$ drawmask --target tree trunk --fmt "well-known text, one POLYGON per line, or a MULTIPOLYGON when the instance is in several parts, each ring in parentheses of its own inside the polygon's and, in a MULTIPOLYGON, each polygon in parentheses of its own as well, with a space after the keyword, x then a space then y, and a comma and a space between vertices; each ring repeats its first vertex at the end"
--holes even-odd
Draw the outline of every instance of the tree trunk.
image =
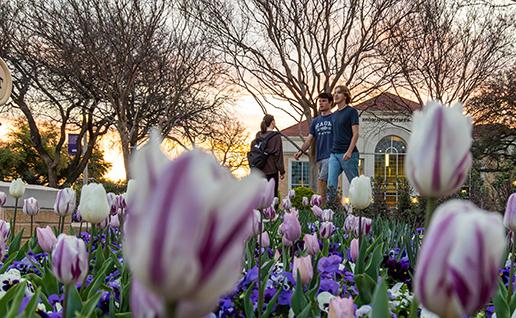
POLYGON ((119 133, 120 135, 122 152, 124 161, 124 165, 126 173, 126 180, 128 180, 131 178, 129 166, 130 166, 131 145, 130 143, 128 134, 127 134, 125 129, 119 129, 119 133))

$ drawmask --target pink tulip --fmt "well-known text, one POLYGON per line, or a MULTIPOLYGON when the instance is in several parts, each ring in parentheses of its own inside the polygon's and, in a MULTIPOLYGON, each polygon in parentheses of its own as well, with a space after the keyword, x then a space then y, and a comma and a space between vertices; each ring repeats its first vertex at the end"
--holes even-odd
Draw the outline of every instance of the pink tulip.
POLYGON ((331 237, 333 233, 334 229, 334 226, 332 222, 323 222, 320 224, 319 231, 320 237, 326 239, 331 237))
POLYGON ((47 225, 45 228, 37 227, 36 230, 37 237, 38 243, 44 252, 51 252, 53 248, 57 241, 57 239, 53 231, 50 226, 47 225))
POLYGON ((303 239, 304 241, 304 248, 307 253, 312 256, 314 256, 318 254, 320 250, 319 241, 318 243, 317 235, 315 234, 305 234, 303 239))
POLYGON ((268 181, 266 179, 262 179, 263 186, 262 184, 262 186, 264 190, 262 194, 260 196, 260 200, 257 207, 260 210, 268 208, 272 205, 274 198, 275 183, 274 179, 272 179, 268 181))
POLYGON ((253 210, 252 219, 252 231, 250 236, 257 236, 260 232, 261 231, 260 226, 261 218, 260 213, 262 213, 258 210, 253 210))
POLYGON ((298 271, 301 279, 301 282, 306 285, 306 284, 310 283, 313 277, 313 269, 311 257, 309 254, 308 256, 300 257, 294 257, 292 274, 295 279, 296 279, 298 271))
POLYGON ((4 206, 6 203, 7 199, 7 195, 3 192, 0 191, 0 208, 4 206))
POLYGON ((358 260, 359 252, 359 240, 355 238, 355 239, 352 240, 350 244, 350 255, 353 262, 356 262, 357 258, 358 260))
POLYGON ((269 247, 270 245, 270 241, 269 236, 267 231, 265 231, 262 233, 261 242, 261 247, 264 248, 264 249, 269 247))
POLYGON ((507 202, 506 208, 503 221, 505 227, 509 229, 514 232, 516 231, 516 193, 512 193, 507 202))
POLYGON ((285 246, 289 247, 293 245, 293 242, 288 240, 284 235, 282 238, 282 244, 285 246))
POLYGON ((293 242, 297 241, 301 236, 301 226, 299 222, 298 218, 295 213, 285 213, 283 219, 283 223, 279 226, 279 231, 288 241, 293 242))
POLYGON ((74 236, 70 236, 65 234, 60 234, 54 247, 52 253, 52 269, 57 279, 65 285, 75 284, 83 281, 87 274, 88 270, 88 255, 84 241, 74 236))
POLYGON ((124 256, 134 278, 147 288, 163 298, 168 303, 174 303, 178 305, 176 314, 192 308, 187 304, 195 304, 198 316, 202 317, 211 311, 216 305, 220 296, 231 291, 241 276, 242 260, 245 242, 251 235, 253 224, 253 210, 257 205, 264 190, 261 176, 252 174, 245 178, 237 180, 210 155, 199 150, 188 151, 171 162, 159 149, 160 140, 154 132, 150 142, 135 153, 131 166, 131 173, 139 188, 129 198, 125 233, 124 256))
POLYGON ((469 201, 457 200, 449 200, 436 209, 429 227, 425 234, 418 256, 414 279, 415 293, 419 301, 425 308, 442 317, 462 317, 471 315, 479 310, 489 301, 496 290, 499 266, 506 246, 501 214, 485 212, 469 201))
POLYGON ((323 211, 319 206, 315 205, 313 206, 312 207, 312 211, 317 218, 321 218, 323 214, 323 211))
POLYGON ((328 318, 355 318, 355 310, 353 300, 352 298, 344 298, 336 297, 331 300, 329 305, 329 309, 328 318))
POLYGON ((38 214, 39 210, 39 206, 38 201, 33 197, 31 197, 27 199, 24 199, 23 212, 28 215, 34 216, 38 214))

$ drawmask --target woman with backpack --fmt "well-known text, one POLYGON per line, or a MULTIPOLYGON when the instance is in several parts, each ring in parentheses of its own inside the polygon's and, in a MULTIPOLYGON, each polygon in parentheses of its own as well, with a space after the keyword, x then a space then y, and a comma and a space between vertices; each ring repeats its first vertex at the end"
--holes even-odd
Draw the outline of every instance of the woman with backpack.
POLYGON ((248 154, 248 159, 251 169, 257 169, 262 171, 267 180, 274 179, 275 183, 275 196, 278 197, 278 192, 279 178, 283 179, 285 174, 282 144, 281 136, 279 132, 274 131, 275 127, 275 121, 273 116, 267 113, 263 118, 260 126, 261 130, 257 133, 256 138, 251 144, 251 150, 248 154))

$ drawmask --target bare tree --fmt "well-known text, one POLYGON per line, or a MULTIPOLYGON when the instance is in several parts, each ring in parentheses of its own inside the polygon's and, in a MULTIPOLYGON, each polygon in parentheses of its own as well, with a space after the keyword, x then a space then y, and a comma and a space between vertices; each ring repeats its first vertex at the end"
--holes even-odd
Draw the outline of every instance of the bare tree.
POLYGON ((220 163, 223 166, 234 172, 241 168, 247 167, 247 160, 246 156, 249 146, 248 139, 249 135, 245 126, 240 121, 228 116, 224 116, 214 128, 213 132, 207 140, 208 148, 214 155, 220 163))
POLYGON ((410 17, 390 26, 386 40, 377 47, 384 60, 398 76, 392 77, 392 84, 396 89, 412 92, 421 104, 429 97, 448 103, 457 100, 465 102, 486 79, 505 66, 509 61, 514 60, 514 7, 502 10, 498 7, 478 4, 473 5, 460 0, 447 1, 443 0, 420 1, 416 0, 405 0, 407 6, 416 6, 410 17))
MULTIPOLYGON (((316 98, 319 93, 332 91, 337 84, 345 84, 349 86, 356 102, 389 82, 389 67, 379 63, 374 48, 386 39, 389 30, 384 27, 398 24, 411 9, 398 5, 398 0, 240 0, 233 1, 213 0, 185 1, 185 13, 213 38, 216 49, 224 53, 225 62, 233 67, 235 83, 255 98, 265 113, 268 107, 279 109, 298 122, 306 119, 310 122, 318 113, 316 98), (278 99, 288 102, 289 107, 282 107, 276 104, 278 99)), ((313 150, 310 156, 312 165, 315 160, 315 154, 313 150)), ((315 169, 313 169, 312 182, 315 185, 315 169)))
POLYGON ((54 71, 69 62, 65 58, 53 54, 55 48, 51 37, 44 38, 33 32, 35 21, 30 18, 29 14, 32 8, 14 1, 0 3, 0 30, 3 35, 3 40, 0 46, 0 53, 7 61, 13 73, 13 90, 11 103, 1 110, 4 114, 9 112, 15 115, 23 114, 27 121, 33 145, 37 153, 41 158, 47 170, 49 186, 56 187, 59 179, 64 179, 64 184, 71 184, 80 176, 93 152, 95 144, 98 138, 107 132, 112 117, 108 116, 99 117, 98 108, 100 101, 84 90, 78 90, 69 73, 59 73, 54 71), (78 132, 80 141, 87 134, 88 142, 84 145, 79 142, 77 153, 69 163, 65 171, 66 176, 57 176, 67 136, 70 131, 78 132), (57 142, 50 147, 43 141, 42 130, 45 122, 57 124, 59 133, 57 142))

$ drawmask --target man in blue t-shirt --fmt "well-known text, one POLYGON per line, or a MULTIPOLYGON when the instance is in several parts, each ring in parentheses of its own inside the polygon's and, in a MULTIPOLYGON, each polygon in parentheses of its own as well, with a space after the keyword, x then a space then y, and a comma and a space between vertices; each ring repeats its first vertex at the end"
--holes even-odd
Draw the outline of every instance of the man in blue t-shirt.
POLYGON ((359 134, 359 117, 356 109, 348 105, 351 100, 351 94, 349 90, 346 86, 337 86, 335 90, 334 99, 339 109, 333 115, 333 132, 334 140, 328 164, 328 190, 329 194, 328 198, 329 202, 334 203, 336 198, 338 186, 338 180, 343 170, 349 182, 351 182, 353 178, 358 176, 358 171, 359 153, 356 145, 359 134))
POLYGON ((331 109, 333 106, 333 96, 329 93, 321 93, 318 97, 320 115, 314 118, 311 123, 310 132, 300 150, 293 156, 297 160, 311 145, 313 140, 315 140, 316 150, 316 158, 318 169, 318 181, 317 185, 318 191, 322 198, 324 206, 326 199, 326 193, 328 174, 328 161, 333 143, 333 139, 332 116, 331 109))

